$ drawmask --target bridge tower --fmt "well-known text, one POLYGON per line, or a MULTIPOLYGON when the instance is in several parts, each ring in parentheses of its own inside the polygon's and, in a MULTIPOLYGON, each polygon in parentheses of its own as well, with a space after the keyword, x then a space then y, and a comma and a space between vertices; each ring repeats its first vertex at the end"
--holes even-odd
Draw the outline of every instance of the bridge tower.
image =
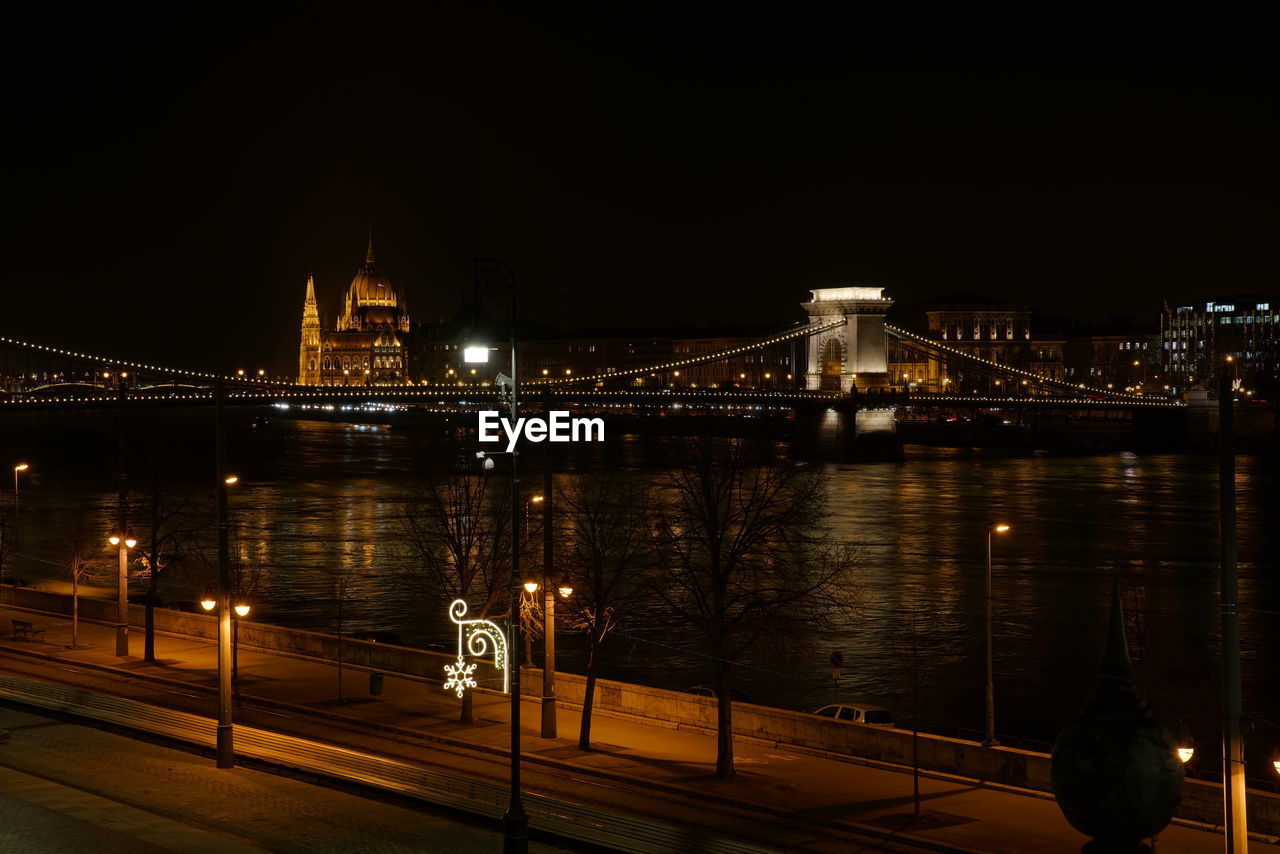
POLYGON ((320 385, 320 323, 314 289, 313 275, 308 274, 301 331, 300 355, 298 383, 306 385, 320 385))
POLYGON ((810 390, 837 390, 847 394, 855 388, 862 391, 887 387, 889 381, 884 323, 886 311, 893 305, 893 300, 883 296, 883 287, 840 287, 811 290, 812 300, 802 304, 812 324, 826 324, 845 320, 844 325, 809 337, 806 379, 806 388, 810 390))

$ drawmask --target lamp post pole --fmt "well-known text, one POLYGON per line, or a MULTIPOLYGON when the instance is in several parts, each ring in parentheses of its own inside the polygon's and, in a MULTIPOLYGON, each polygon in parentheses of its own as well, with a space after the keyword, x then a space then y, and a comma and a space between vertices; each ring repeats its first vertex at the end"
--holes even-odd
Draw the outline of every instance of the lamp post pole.
POLYGON ((994 691, 993 678, 993 604, 992 581, 992 547, 994 534, 1008 531, 1010 525, 999 523, 988 526, 986 532, 985 624, 986 646, 986 683, 985 687, 986 711, 986 724, 983 745, 987 747, 999 746, 999 742, 995 735, 994 691))
POLYGON ((14 503, 15 521, 19 512, 19 476, 21 472, 25 471, 29 468, 29 464, 25 463, 20 463, 14 466, 14 503))
POLYGON ((993 610, 992 583, 992 549, 993 529, 988 526, 986 541, 986 568, 985 591, 986 608, 985 621, 986 647, 986 679, 985 690, 986 712, 986 724, 984 746, 990 747, 998 744, 995 738, 993 668, 993 638, 992 615, 993 610))
POLYGON ((117 371, 118 421, 118 570, 118 608, 116 630, 116 656, 127 657, 129 652, 128 571, 128 547, 125 540, 128 535, 127 518, 127 490, 126 375, 123 371, 117 371))
POLYGON ((1219 472, 1220 492, 1221 601, 1222 629, 1224 734, 1223 739, 1223 787, 1225 826, 1225 851, 1229 854, 1243 854, 1248 851, 1245 768, 1241 730, 1242 691, 1239 646, 1235 487, 1235 465, 1233 443, 1233 380, 1224 368, 1221 372, 1218 389, 1220 468, 1219 472))
MULTIPOLYGON (((544 651, 541 719, 541 738, 557 738, 557 709, 555 691, 555 602, 557 589, 553 581, 553 505, 552 446, 548 440, 545 444, 544 456, 543 489, 543 576, 544 598, 544 651)), ((551 391, 545 391, 546 417, 550 420, 551 391)))
MULTIPOLYGON (((520 775, 521 767, 520 715, 521 711, 519 617, 523 582, 519 570, 521 543, 520 519, 521 509, 518 468, 518 443, 511 451, 511 568, 510 578, 511 610, 508 645, 510 666, 512 670, 510 684, 511 758, 509 807, 503 818, 504 841, 503 846, 504 854, 526 854, 528 847, 528 819, 522 803, 520 775)), ((519 418, 517 390, 518 376, 515 284, 510 271, 504 264, 499 264, 509 279, 511 319, 511 377, 510 410, 513 423, 519 418)))
POLYGON ((218 716, 216 746, 218 769, 229 769, 235 766, 232 715, 232 641, 228 531, 228 497, 225 455, 225 387, 223 379, 218 377, 215 390, 217 505, 217 563, 218 571, 217 598, 218 620, 218 716))

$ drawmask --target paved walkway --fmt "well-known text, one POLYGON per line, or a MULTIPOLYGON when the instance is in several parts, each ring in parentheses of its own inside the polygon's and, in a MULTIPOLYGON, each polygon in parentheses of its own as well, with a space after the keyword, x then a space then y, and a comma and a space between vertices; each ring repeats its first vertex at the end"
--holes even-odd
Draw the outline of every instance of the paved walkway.
MULTIPOLYGON (((896 820, 912 809, 910 774, 748 743, 737 744, 738 777, 731 780, 714 779, 715 743, 709 736, 598 715, 593 725, 594 752, 584 753, 575 748, 579 714, 561 708, 559 716, 560 740, 537 738, 538 705, 526 700, 524 751, 545 762, 542 779, 530 773, 530 786, 545 785, 562 794, 609 802, 601 787, 587 788, 574 770, 606 775, 615 780, 686 794, 654 816, 672 821, 714 821, 712 806, 747 808, 763 821, 801 820, 813 833, 791 841, 797 850, 832 851, 846 850, 829 842, 825 828, 862 827, 897 828, 896 820)), ((290 715, 292 731, 364 749, 382 749, 361 728, 341 725, 344 720, 387 729, 397 741, 396 755, 439 760, 441 750, 450 751, 450 766, 501 780, 508 737, 506 697, 478 694, 475 725, 457 723, 458 700, 437 686, 388 676, 383 695, 375 700, 367 695, 367 673, 348 669, 343 680, 347 702, 337 702, 337 669, 328 664, 244 651, 240 653, 241 693, 248 707, 250 698, 264 698, 286 711, 300 707, 327 719, 308 719, 314 735, 290 715), (435 754, 418 753, 396 731, 410 731, 428 738, 435 754), (472 746, 492 761, 465 763, 454 748, 458 744, 472 746)), ((922 778, 921 791, 930 821, 907 829, 914 837, 967 850, 1002 852, 1077 851, 1085 839, 1066 824, 1052 799, 974 785, 970 781, 922 778)), ((69 621, 0 609, 0 627, 15 615, 48 627, 44 644, 2 640, 0 646, 110 668, 207 690, 215 684, 215 650, 211 643, 157 636, 160 666, 114 657, 114 631, 107 626, 81 625, 82 650, 69 651, 69 621)), ((1159 837, 1161 854, 1221 851, 1222 836, 1209 831, 1173 825, 1159 837)), ((620 797, 611 806, 633 812, 644 808, 638 800, 620 797)), ((1280 847, 1255 842, 1250 851, 1280 854, 1280 847)), ((141 652, 141 631, 132 638, 137 652, 141 652)))
MULTIPOLYGON (((12 734, 0 747, 0 850, 10 854, 161 854, 249 854, 266 851, 306 854, 403 854, 496 851, 501 847, 500 833, 492 825, 432 809, 410 809, 279 776, 240 768, 234 773, 221 772, 199 756, 82 726, 0 707, 0 727, 12 734)), ((545 854, 569 849, 534 841, 530 851, 545 854)))

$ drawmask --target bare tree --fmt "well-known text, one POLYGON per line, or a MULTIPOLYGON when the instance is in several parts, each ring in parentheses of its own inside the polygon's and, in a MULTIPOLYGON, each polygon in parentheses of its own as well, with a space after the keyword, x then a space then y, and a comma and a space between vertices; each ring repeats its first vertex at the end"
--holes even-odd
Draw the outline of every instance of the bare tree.
POLYGON ((336 607, 337 629, 337 686, 339 703, 344 702, 343 670, 343 640, 347 607, 352 598, 356 578, 354 569, 347 561, 339 560, 334 566, 330 577, 329 592, 336 607))
POLYGON ((816 632, 855 607, 857 592, 853 582, 858 555, 852 546, 832 541, 824 526, 825 482, 819 470, 768 454, 751 455, 744 441, 700 438, 686 441, 683 464, 667 472, 655 503, 657 583, 652 588, 664 605, 688 630, 703 653, 715 663, 718 712, 717 777, 734 776, 731 697, 735 665, 747 655, 771 650, 784 654, 809 644, 816 632))
POLYGON ((650 533, 645 514, 651 500, 648 485, 636 475, 614 471, 577 474, 557 498, 566 522, 559 562, 562 577, 573 586, 572 605, 567 608, 566 624, 583 632, 586 645, 586 678, 579 736, 579 749, 590 750, 591 723, 600 652, 606 638, 647 593, 646 574, 652 563, 650 533))
MULTIPOLYGON (((261 603, 265 593, 269 576, 269 569, 265 564, 253 559, 245 542, 240 529, 236 527, 228 551, 228 573, 233 604, 240 602, 254 604, 261 603)), ((232 683, 234 691, 238 691, 238 636, 239 616, 232 612, 232 683)))
POLYGON ((93 537, 82 523, 90 517, 88 511, 82 511, 78 517, 83 522, 76 526, 67 544, 67 570, 71 580, 72 588, 71 650, 78 649, 78 631, 79 597, 81 585, 105 579, 107 575, 107 568, 99 563, 100 551, 93 537))
MULTIPOLYGON (((507 603, 510 551, 510 530, 509 493, 484 474, 459 472, 440 480, 426 480, 419 492, 407 500, 400 516, 400 529, 409 554, 399 569, 400 581, 416 595, 426 593, 429 601, 467 600, 472 616, 479 618, 492 616, 507 603)), ((465 692, 459 719, 466 724, 474 720, 472 692, 465 692)))
POLYGON ((194 543, 197 530, 195 513, 191 500, 165 489, 153 478, 139 501, 140 506, 131 514, 132 519, 147 519, 147 536, 138 552, 138 562, 142 567, 147 583, 144 605, 144 660, 155 664, 155 630, 154 609, 159 598, 158 589, 161 580, 174 574, 181 565, 183 553, 194 543))
POLYGON ((918 708, 921 641, 920 634, 921 608, 914 600, 900 612, 900 623, 892 641, 893 652, 899 660, 907 679, 911 702, 913 803, 915 820, 919 820, 921 813, 918 749, 918 708))
POLYGON ((3 577, 12 560, 14 552, 14 538, 13 527, 9 518, 9 511, 5 508, 0 508, 0 577, 3 577))

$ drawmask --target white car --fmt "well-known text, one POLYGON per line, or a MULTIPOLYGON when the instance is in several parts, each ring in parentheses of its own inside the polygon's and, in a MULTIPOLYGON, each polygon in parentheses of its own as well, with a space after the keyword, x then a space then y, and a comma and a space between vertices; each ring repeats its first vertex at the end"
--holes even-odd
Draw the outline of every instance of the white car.
POLYGON ((814 714, 831 719, 877 726, 891 727, 895 726, 892 714, 886 709, 876 706, 849 704, 831 704, 818 709, 814 714))

